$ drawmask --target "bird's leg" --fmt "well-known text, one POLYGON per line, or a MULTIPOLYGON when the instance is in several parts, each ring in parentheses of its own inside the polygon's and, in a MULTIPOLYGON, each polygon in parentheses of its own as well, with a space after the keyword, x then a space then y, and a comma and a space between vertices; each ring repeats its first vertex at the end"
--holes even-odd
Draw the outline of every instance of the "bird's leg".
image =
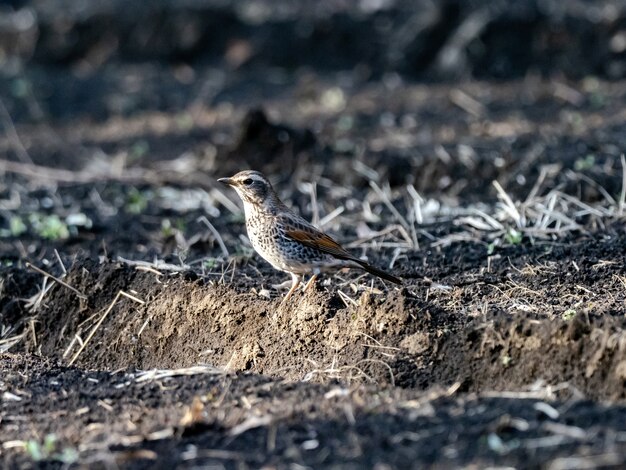
POLYGON ((291 296, 295 290, 296 290, 300 283, 300 277, 294 273, 291 273, 292 279, 292 285, 290 289, 284 298, 282 302, 286 302, 291 296))
POLYGON ((304 292, 308 292, 309 289, 313 286, 318 275, 319 274, 313 274, 313 275, 306 284, 304 288, 304 292))

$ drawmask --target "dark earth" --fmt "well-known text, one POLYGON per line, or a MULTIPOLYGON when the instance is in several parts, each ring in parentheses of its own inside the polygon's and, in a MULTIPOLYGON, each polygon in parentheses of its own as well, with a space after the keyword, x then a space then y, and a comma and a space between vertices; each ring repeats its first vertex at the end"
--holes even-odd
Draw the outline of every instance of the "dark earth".
POLYGON ((275 1, 125 2, 15 0, 0 8, 0 468, 35 468, 505 468, 586 469, 626 467, 626 54, 626 2, 364 1, 284 2, 275 1), (288 275, 274 270, 250 248, 238 197, 215 180, 250 167, 268 174, 283 201, 331 234, 356 255, 404 279, 398 287, 354 270, 325 275, 314 287, 283 302, 288 275))

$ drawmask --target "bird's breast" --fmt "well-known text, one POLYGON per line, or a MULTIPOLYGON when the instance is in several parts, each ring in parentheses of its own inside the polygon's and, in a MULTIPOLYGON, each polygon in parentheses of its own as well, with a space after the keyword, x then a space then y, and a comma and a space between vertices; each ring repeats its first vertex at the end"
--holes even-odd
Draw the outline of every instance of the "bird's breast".
POLYGON ((267 259, 267 255, 271 255, 275 251, 276 241, 279 236, 276 224, 272 217, 257 211, 252 211, 246 214, 246 226, 249 238, 256 251, 262 256, 267 259))

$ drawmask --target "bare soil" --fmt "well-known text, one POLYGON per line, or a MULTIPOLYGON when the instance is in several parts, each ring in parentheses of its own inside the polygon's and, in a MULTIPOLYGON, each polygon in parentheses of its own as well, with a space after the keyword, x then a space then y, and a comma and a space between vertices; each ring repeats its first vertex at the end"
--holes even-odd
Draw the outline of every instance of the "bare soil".
MULTIPOLYGON (((222 67, 203 55, 190 65, 176 60, 133 61, 133 45, 118 41, 118 52, 89 72, 82 53, 55 38, 44 11, 36 59, 15 76, 3 75, 3 107, 0 170, 0 465, 4 468, 408 468, 618 468, 626 466, 626 247, 623 156, 626 83, 622 80, 543 78, 528 72, 522 80, 417 84, 391 72, 363 76, 362 68, 344 69, 348 54, 329 70, 315 66, 287 68, 278 55, 269 64, 257 56, 246 66, 233 66, 231 49, 222 67), (314 289, 282 303, 286 275, 275 271, 250 249, 236 197, 215 181, 247 167, 268 173, 283 199, 307 218, 316 219, 352 251, 404 279, 398 288, 354 270, 323 277, 314 289), (20 79, 30 84, 65 80, 73 86, 16 93, 20 79)), ((268 37, 247 24, 246 37, 268 37)), ((496 19, 486 35, 498 32, 496 19)))

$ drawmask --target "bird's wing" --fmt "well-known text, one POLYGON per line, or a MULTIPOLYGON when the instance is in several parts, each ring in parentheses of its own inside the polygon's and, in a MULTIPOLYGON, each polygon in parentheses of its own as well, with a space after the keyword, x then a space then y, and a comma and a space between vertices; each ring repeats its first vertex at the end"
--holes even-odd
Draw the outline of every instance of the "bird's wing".
POLYGON ((342 260, 349 260, 355 262, 368 272, 381 278, 398 284, 402 284, 402 280, 375 267, 370 265, 366 262, 355 257, 340 246, 334 239, 320 231, 302 219, 295 219, 283 218, 283 224, 285 227, 284 233, 286 237, 296 241, 306 246, 322 251, 342 260))
POLYGON ((309 224, 295 223, 289 224, 284 232, 285 236, 301 243, 306 246, 313 248, 332 255, 340 259, 354 259, 354 256, 341 247, 334 239, 309 224))

